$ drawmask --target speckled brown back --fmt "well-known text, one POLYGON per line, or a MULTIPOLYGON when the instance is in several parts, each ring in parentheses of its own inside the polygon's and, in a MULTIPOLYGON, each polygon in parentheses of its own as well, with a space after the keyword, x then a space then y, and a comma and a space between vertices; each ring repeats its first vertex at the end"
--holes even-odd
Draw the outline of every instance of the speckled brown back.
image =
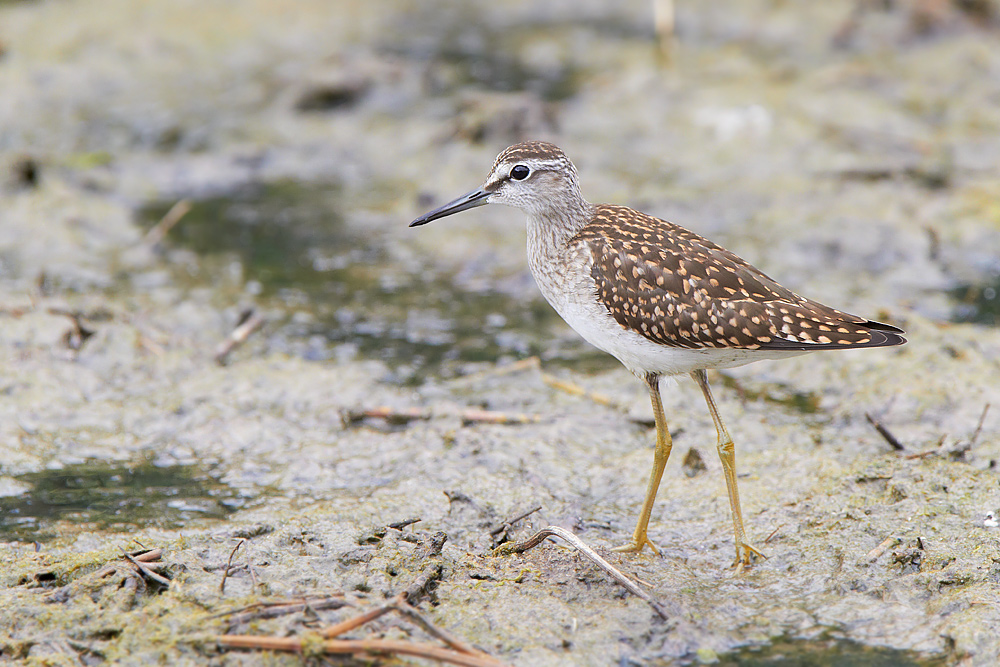
POLYGON ((788 290, 734 254, 677 225, 619 205, 597 205, 590 221, 570 242, 586 244, 593 256, 592 275, 596 284, 598 298, 618 323, 657 343, 673 347, 806 350, 888 346, 906 343, 899 329, 854 316, 804 298, 788 290))

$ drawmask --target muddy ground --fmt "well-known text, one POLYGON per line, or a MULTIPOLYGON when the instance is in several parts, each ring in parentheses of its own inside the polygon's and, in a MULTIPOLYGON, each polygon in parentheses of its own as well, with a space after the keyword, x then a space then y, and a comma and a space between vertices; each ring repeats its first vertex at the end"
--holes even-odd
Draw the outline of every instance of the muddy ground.
MULTIPOLYGON (((777 664, 996 664, 1000 659, 1000 476, 1000 161, 1000 8, 994 3, 679 3, 674 43, 658 42, 647 2, 199 2, 0 2, 0 582, 0 660, 38 664, 299 664, 299 655, 221 650, 214 637, 225 632, 306 637, 315 652, 315 631, 406 590, 427 619, 511 665, 777 664), (587 198, 629 204, 706 234, 807 296, 905 328, 911 342, 902 348, 807 356, 709 374, 735 443, 749 538, 770 557, 739 577, 734 573, 728 504, 711 421, 696 387, 686 378, 665 386, 664 400, 675 444, 650 527, 663 555, 618 556, 607 551, 630 535, 641 503, 654 435, 644 388, 613 360, 587 348, 544 304, 527 274, 521 213, 491 206, 411 231, 412 217, 480 184, 499 149, 525 137, 555 140, 575 160, 587 198), (550 541, 520 556, 493 558, 490 547, 547 525, 569 528, 646 587, 672 617, 667 622, 574 551, 550 541), (219 365, 215 353, 249 308, 263 326, 219 365), (159 583, 120 555, 160 547, 159 583), (191 208, 161 239, 147 233, 181 199, 191 208), (303 598, 311 608, 266 619, 260 605, 303 598), (419 420, 363 416, 376 407, 420 411, 419 420), (470 413, 486 409, 527 423, 488 424, 470 413), (553 386, 552 376, 610 400, 572 394, 553 386)), ((412 622, 390 614, 344 637, 434 641, 412 622)))

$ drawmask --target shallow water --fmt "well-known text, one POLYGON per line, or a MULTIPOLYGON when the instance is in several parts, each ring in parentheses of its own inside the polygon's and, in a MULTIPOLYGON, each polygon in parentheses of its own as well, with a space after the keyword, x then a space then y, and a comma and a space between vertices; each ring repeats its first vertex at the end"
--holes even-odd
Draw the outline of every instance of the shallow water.
MULTIPOLYGON (((199 261, 176 266, 179 281, 192 287, 223 283, 232 278, 245 279, 245 297, 259 305, 287 312, 266 340, 269 350, 287 352, 313 360, 359 356, 384 361, 393 373, 387 380, 405 384, 420 384, 427 376, 448 377, 461 373, 467 364, 539 356, 552 363, 569 362, 583 368, 612 368, 616 362, 578 340, 560 341, 551 331, 561 320, 541 298, 521 300, 497 291, 469 291, 458 287, 451 276, 432 266, 398 266, 391 261, 385 247, 389 240, 376 233, 363 235, 344 226, 337 188, 329 185, 282 182, 245 188, 224 196, 196 201, 181 222, 171 231, 169 244, 196 252, 199 261)), ((156 223, 170 206, 157 202, 139 212, 146 226, 156 223)))
POLYGON ((16 476, 15 481, 31 486, 25 493, 0 498, 0 541, 44 542, 58 536, 86 529, 114 532, 125 532, 148 527, 171 529, 190 525, 202 519, 223 519, 246 504, 246 499, 234 489, 220 482, 200 465, 176 465, 160 466, 148 460, 129 464, 99 460, 94 460, 16 476))
POLYGON ((722 655, 715 664, 721 667, 850 667, 936 667, 945 665, 945 660, 922 657, 912 652, 869 646, 842 640, 819 641, 801 640, 780 640, 763 647, 751 647, 729 654, 722 655))
POLYGON ((955 305, 953 315, 953 321, 979 324, 991 326, 1000 326, 1000 275, 992 281, 984 283, 962 285, 953 289, 949 293, 955 305))

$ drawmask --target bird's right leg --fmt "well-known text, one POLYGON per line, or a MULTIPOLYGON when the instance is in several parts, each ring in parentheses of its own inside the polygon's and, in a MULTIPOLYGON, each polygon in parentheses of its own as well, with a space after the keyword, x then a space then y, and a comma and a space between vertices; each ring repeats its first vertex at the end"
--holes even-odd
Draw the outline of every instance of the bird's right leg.
POLYGON ((638 522, 630 542, 614 549, 615 552, 638 553, 646 546, 649 546, 655 553, 659 554, 659 550, 648 538, 647 529, 655 499, 665 466, 671 452, 672 442, 665 419, 659 387, 660 375, 649 373, 644 378, 650 393, 657 434, 653 466, 648 483, 646 494, 638 522))

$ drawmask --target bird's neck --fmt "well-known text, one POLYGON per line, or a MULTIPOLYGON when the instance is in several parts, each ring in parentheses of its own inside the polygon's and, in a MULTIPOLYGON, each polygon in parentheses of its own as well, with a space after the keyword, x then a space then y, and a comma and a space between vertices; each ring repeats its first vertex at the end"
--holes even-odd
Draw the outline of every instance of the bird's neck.
POLYGON ((591 218, 594 206, 581 197, 568 205, 564 202, 557 208, 529 212, 527 223, 528 247, 529 255, 557 255, 566 248, 569 240, 579 232, 591 218))

